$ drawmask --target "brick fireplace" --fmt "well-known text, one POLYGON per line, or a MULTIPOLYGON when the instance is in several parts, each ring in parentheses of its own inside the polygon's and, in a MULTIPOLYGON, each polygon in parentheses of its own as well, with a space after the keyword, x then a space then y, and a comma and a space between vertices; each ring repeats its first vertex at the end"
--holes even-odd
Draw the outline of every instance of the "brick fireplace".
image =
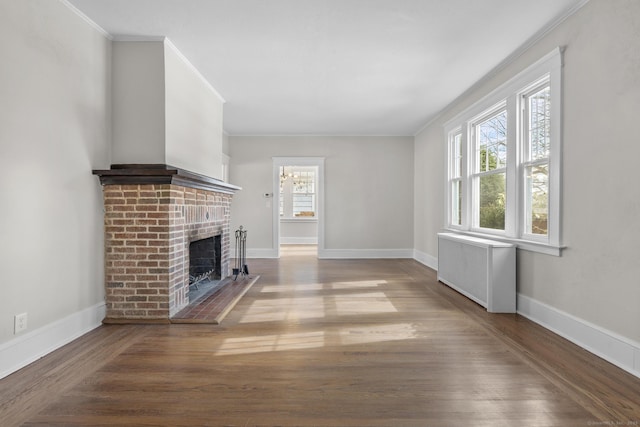
POLYGON ((166 165, 112 165, 111 169, 94 171, 100 178, 103 188, 104 203, 106 312, 105 323, 169 322, 171 317, 189 304, 189 246, 191 242, 220 235, 220 274, 223 278, 231 275, 230 232, 230 205, 233 194, 240 188, 215 179, 166 165))

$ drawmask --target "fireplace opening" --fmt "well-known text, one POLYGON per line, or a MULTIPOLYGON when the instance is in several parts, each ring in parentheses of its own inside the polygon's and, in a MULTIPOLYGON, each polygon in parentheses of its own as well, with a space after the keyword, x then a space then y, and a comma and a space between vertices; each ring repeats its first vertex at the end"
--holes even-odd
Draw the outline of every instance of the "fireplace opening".
POLYGON ((190 242, 189 248, 189 301, 193 302, 201 295, 219 285, 221 281, 221 234, 207 238, 190 242))

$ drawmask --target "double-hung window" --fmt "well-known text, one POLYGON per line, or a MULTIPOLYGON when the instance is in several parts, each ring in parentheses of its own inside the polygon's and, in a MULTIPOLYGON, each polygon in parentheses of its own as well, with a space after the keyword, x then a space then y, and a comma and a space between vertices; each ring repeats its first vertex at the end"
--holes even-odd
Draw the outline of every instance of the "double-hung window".
POLYGON ((280 169, 280 217, 289 219, 294 218, 314 218, 316 214, 316 167, 294 166, 282 166, 280 169))
POLYGON ((472 141, 473 165, 470 179, 473 190, 473 194, 476 199, 473 203, 473 227, 480 229, 505 230, 506 187, 507 157, 507 112, 504 106, 500 106, 497 111, 491 111, 479 120, 471 123, 472 141))
POLYGON ((545 80, 540 84, 535 86, 529 91, 522 95, 521 101, 523 105, 522 136, 523 148, 522 152, 523 194, 523 220, 524 225, 523 234, 530 238, 548 235, 549 211, 549 160, 551 137, 550 127, 551 121, 550 109, 551 103, 549 82, 545 80))
POLYGON ((445 124, 447 151, 446 228, 466 233, 514 242, 521 248, 556 255, 560 254, 560 148, 561 76, 562 51, 558 48, 492 92, 445 124))

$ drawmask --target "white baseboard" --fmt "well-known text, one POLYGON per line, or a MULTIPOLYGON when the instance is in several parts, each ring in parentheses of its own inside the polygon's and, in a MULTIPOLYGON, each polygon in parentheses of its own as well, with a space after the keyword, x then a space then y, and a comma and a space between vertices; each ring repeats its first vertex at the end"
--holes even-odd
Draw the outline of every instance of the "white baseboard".
POLYGON ((0 359, 3 363, 0 367, 0 379, 5 377, 22 368, 94 329, 100 325, 105 316, 106 308, 104 302, 98 304, 73 314, 40 328, 20 336, 0 345, 0 359))
POLYGON ((323 259, 371 259, 394 258, 413 258, 413 249, 324 249, 322 250, 318 249, 318 258, 323 259))
POLYGON ((555 308, 518 293, 517 302, 517 313, 546 328, 592 353, 619 367, 635 376, 640 378, 640 344, 617 334, 561 311, 555 308))
POLYGON ((438 267, 438 260, 437 258, 423 252, 414 249, 413 259, 432 269, 437 271, 438 267))

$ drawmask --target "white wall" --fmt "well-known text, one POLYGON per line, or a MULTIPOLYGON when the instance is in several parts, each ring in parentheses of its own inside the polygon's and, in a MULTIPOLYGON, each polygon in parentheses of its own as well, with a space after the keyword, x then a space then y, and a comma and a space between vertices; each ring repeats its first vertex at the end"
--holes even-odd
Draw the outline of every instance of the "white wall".
POLYGON ((272 192, 273 157, 283 156, 304 157, 325 157, 325 249, 330 250, 352 250, 370 254, 374 251, 410 250, 414 247, 411 226, 413 219, 413 137, 325 137, 321 136, 255 137, 230 136, 231 173, 230 181, 244 189, 234 196, 232 204, 232 227, 243 225, 248 231, 247 246, 250 250, 266 253, 272 249, 272 210, 270 202, 262 196, 272 192))
POLYGON ((106 168, 110 162, 110 41, 67 8, 62 2, 45 0, 0 1, 0 51, 3 55, 0 70, 0 195, 0 346, 0 378, 19 363, 27 363, 38 351, 22 351, 39 330, 46 346, 60 345, 58 333, 64 325, 63 339, 98 325, 102 317, 94 317, 104 305, 102 192, 98 179, 92 175, 92 168, 106 168), (16 336, 13 332, 14 314, 28 312, 28 330, 16 336))
POLYGON ((131 42, 127 41, 114 41, 113 46, 113 147, 112 162, 116 164, 165 164, 165 150, 165 86, 164 41, 131 42))
POLYGON ((156 41, 113 41, 113 163, 146 163, 167 164, 218 179, 222 179, 223 101, 215 91, 185 59, 168 39, 156 41))
POLYGON ((229 136, 227 133, 223 133, 222 140, 222 151, 223 155, 227 155, 228 156, 230 151, 229 146, 229 136))
POLYGON ((218 95, 188 63, 170 42, 166 41, 164 51, 165 60, 166 126, 166 164, 178 167, 222 180, 223 120, 223 101, 218 95))
MULTIPOLYGON (((574 317, 595 331, 601 330, 625 343, 640 348, 640 269, 638 243, 640 236, 640 188, 637 184, 637 162, 640 157, 640 145, 637 141, 637 124, 640 111, 640 28, 637 22, 640 15, 640 2, 633 0, 593 0, 527 50, 513 62, 451 106, 416 137, 416 164, 425 165, 416 169, 416 193, 415 234, 416 249, 437 258, 436 230, 443 226, 443 158, 444 140, 443 123, 503 82, 557 46, 566 46, 564 58, 563 192, 562 239, 567 246, 561 257, 518 251, 518 292, 527 300, 547 306, 550 311, 559 310, 566 319, 574 317)), ((631 354, 630 364, 640 373, 640 353, 636 353, 636 361, 631 354)))
POLYGON ((222 177, 222 99, 166 40, 154 42, 112 42, 108 36, 74 12, 65 2, 45 0, 0 1, 0 50, 4 57, 0 70, 0 161, 0 191, 1 197, 0 221, 0 378, 99 325, 104 316, 104 254, 102 189, 92 169, 106 169, 113 163, 165 163, 217 178, 222 177), (14 335, 14 315, 28 314, 28 330, 14 335))
POLYGON ((280 244, 318 244, 318 222, 314 219, 312 220, 280 219, 280 244))
POLYGON ((441 231, 444 223, 443 215, 444 187, 443 178, 445 173, 443 131, 438 124, 428 127, 416 136, 415 141, 414 172, 414 186, 415 209, 413 226, 415 254, 416 258, 433 269, 437 269, 437 243, 436 234, 441 231))

